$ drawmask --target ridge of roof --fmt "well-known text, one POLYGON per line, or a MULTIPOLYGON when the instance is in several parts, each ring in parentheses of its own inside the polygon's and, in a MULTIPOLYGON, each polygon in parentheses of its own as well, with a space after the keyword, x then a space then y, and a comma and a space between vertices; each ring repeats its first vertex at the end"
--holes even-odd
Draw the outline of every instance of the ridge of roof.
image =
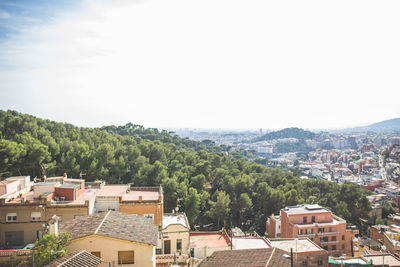
POLYGON ((101 222, 95 231, 94 234, 97 234, 99 230, 109 215, 111 211, 112 210, 109 210, 106 215, 101 222))

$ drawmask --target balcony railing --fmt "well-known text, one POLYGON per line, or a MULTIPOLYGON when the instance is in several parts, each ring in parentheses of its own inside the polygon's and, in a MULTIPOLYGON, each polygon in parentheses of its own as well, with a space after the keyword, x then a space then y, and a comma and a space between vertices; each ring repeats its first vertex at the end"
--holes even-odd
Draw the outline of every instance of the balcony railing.
POLYGON ((72 201, 58 201, 52 200, 52 202, 50 203, 57 205, 68 204, 74 202, 72 201))
POLYGON ((316 234, 314 233, 307 233, 305 234, 298 234, 298 237, 304 237, 313 236, 316 234))
POLYGON ((339 232, 318 232, 317 235, 335 235, 339 234, 339 232))
POLYGON ((339 241, 337 240, 335 241, 322 241, 321 240, 320 245, 331 245, 338 244, 339 241))

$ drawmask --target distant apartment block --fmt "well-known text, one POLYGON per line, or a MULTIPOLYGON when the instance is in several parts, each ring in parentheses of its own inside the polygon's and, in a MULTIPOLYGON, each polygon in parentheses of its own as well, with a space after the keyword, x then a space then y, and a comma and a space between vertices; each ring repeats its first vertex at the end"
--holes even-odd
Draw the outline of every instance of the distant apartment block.
POLYGON ((348 228, 345 220, 336 216, 329 210, 317 205, 299 205, 297 206, 290 206, 285 208, 280 211, 280 216, 271 216, 268 220, 266 226, 268 238, 278 238, 276 237, 286 238, 307 237, 316 244, 327 250, 330 255, 338 255, 345 253, 351 256, 352 246, 352 240, 358 232, 358 230, 354 228, 348 228))

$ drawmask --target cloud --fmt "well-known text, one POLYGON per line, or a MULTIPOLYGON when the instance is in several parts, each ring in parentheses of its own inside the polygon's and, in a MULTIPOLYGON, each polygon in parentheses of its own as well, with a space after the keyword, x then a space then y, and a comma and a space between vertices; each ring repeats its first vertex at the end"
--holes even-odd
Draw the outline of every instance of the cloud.
POLYGON ((11 15, 7 12, 3 10, 0 9, 0 19, 7 19, 11 18, 11 15))

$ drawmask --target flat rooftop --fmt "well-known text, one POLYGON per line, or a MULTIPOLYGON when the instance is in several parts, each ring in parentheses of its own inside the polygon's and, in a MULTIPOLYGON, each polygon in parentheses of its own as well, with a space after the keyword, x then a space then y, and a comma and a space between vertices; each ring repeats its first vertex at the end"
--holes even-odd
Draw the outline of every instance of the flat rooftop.
POLYGON ((316 213, 331 212, 331 211, 321 206, 316 204, 311 204, 313 205, 307 205, 289 206, 282 209, 284 211, 288 214, 303 214, 316 213))
POLYGON ((235 248, 236 249, 248 249, 265 248, 269 248, 271 247, 267 241, 267 240, 262 237, 233 237, 233 245, 235 248))
POLYGON ((169 226, 169 225, 178 224, 179 224, 185 227, 188 227, 184 214, 176 214, 178 215, 168 214, 169 215, 164 214, 163 218, 162 227, 165 228, 169 226))
POLYGON ((139 200, 139 196, 141 196, 143 201, 157 201, 159 197, 159 195, 158 188, 154 188, 158 191, 151 191, 136 189, 132 189, 127 193, 125 193, 122 197, 122 201, 137 201, 139 200))
POLYGON ((129 185, 106 185, 101 188, 99 194, 98 192, 98 197, 122 197, 123 194, 125 194, 129 187, 129 185))
POLYGON ((298 239, 296 243, 296 239, 269 239, 270 243, 272 247, 275 247, 285 251, 290 252, 291 248, 295 253, 296 251, 296 246, 297 248, 297 252, 308 252, 323 251, 323 249, 308 239, 298 239))
POLYGON ((390 254, 381 254, 378 254, 374 255, 366 255, 362 257, 368 261, 372 259, 373 264, 376 266, 382 265, 384 260, 384 262, 385 266, 387 264, 390 266, 400 266, 400 259, 390 254), (384 259, 383 258, 383 255, 384 255, 384 259))
POLYGON ((228 247, 230 243, 229 238, 224 234, 217 232, 219 233, 202 233, 198 232, 200 233, 190 233, 190 248, 214 247, 228 247))
POLYGON ((56 187, 58 188, 73 189, 77 188, 81 185, 77 184, 62 184, 56 187))

